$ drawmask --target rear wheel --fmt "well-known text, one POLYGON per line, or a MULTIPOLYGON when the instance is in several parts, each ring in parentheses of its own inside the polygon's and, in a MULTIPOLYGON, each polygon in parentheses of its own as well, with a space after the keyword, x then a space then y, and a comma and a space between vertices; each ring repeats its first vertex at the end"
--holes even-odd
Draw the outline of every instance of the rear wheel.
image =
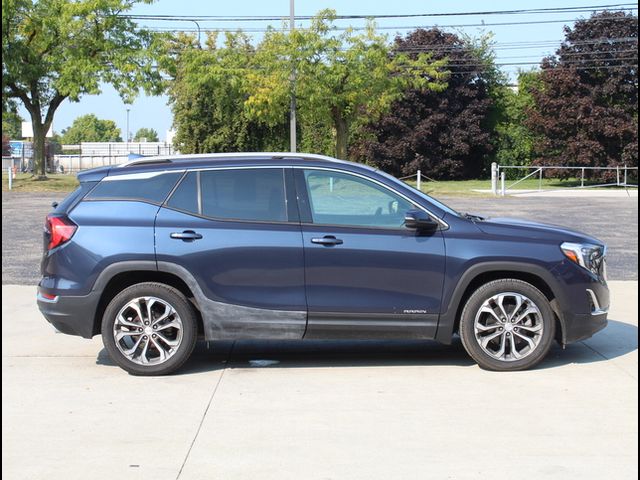
POLYGON ((465 305, 460 322, 460 336, 466 351, 484 369, 500 371, 513 371, 531 368, 543 359, 550 349, 555 333, 555 318, 549 302, 543 293, 529 283, 515 279, 502 279, 487 283, 474 292, 465 305))
POLYGON ((162 375, 170 373, 180 368, 193 352, 197 338, 197 323, 195 310, 183 294, 176 289, 163 284, 149 282, 130 286, 114 297, 105 310, 102 323, 102 334, 103 342, 112 359, 122 368, 134 375, 162 375))

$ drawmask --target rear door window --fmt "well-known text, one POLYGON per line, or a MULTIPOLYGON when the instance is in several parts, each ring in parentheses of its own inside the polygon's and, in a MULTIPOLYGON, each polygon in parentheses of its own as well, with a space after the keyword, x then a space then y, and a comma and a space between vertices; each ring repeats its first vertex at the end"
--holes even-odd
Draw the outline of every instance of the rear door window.
POLYGON ((284 170, 280 168, 251 168, 247 169, 212 170, 200 172, 200 186, 202 215, 218 219, 267 222, 284 222, 288 221, 285 189, 284 170))

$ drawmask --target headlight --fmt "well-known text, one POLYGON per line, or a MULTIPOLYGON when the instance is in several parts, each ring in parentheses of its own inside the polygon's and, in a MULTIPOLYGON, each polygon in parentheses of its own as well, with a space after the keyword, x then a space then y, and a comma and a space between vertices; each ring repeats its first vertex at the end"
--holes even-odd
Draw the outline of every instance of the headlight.
POLYGON ((561 245, 562 251, 567 258, 593 273, 595 275, 604 277, 605 275, 604 268, 605 270, 604 262, 606 247, 602 245, 570 243, 572 242, 566 242, 561 245))

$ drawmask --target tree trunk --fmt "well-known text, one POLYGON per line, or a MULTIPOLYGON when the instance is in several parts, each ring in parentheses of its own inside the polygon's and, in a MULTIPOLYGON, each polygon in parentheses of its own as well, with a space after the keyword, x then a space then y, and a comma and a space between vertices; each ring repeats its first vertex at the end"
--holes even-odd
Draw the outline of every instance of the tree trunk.
POLYGON ((41 178, 46 177, 46 169, 45 146, 47 129, 46 131, 45 125, 35 119, 32 119, 33 138, 34 169, 34 173, 38 173, 41 178))
POLYGON ((348 140, 348 136, 349 132, 348 123, 347 119, 338 113, 336 111, 334 114, 334 126, 336 130, 336 141, 335 154, 337 159, 347 160, 348 140))

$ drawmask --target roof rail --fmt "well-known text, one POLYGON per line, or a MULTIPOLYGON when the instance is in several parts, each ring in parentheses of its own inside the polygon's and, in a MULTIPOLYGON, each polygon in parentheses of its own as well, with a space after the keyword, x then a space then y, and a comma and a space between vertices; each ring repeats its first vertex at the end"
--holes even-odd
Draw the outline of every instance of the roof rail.
POLYGON ((156 163, 172 163, 176 161, 203 160, 214 160, 237 158, 265 158, 270 159, 293 158, 299 158, 313 160, 321 160, 342 163, 345 161, 322 155, 305 153, 283 152, 234 152, 232 153, 187 154, 183 155, 172 155, 138 158, 118 165, 118 169, 136 165, 156 163))
POLYGON ((163 159, 156 157, 147 157, 145 158, 138 158, 124 163, 117 166, 118 168, 122 167, 126 167, 135 165, 139 165, 157 163, 171 163, 171 160, 167 159, 163 159))

